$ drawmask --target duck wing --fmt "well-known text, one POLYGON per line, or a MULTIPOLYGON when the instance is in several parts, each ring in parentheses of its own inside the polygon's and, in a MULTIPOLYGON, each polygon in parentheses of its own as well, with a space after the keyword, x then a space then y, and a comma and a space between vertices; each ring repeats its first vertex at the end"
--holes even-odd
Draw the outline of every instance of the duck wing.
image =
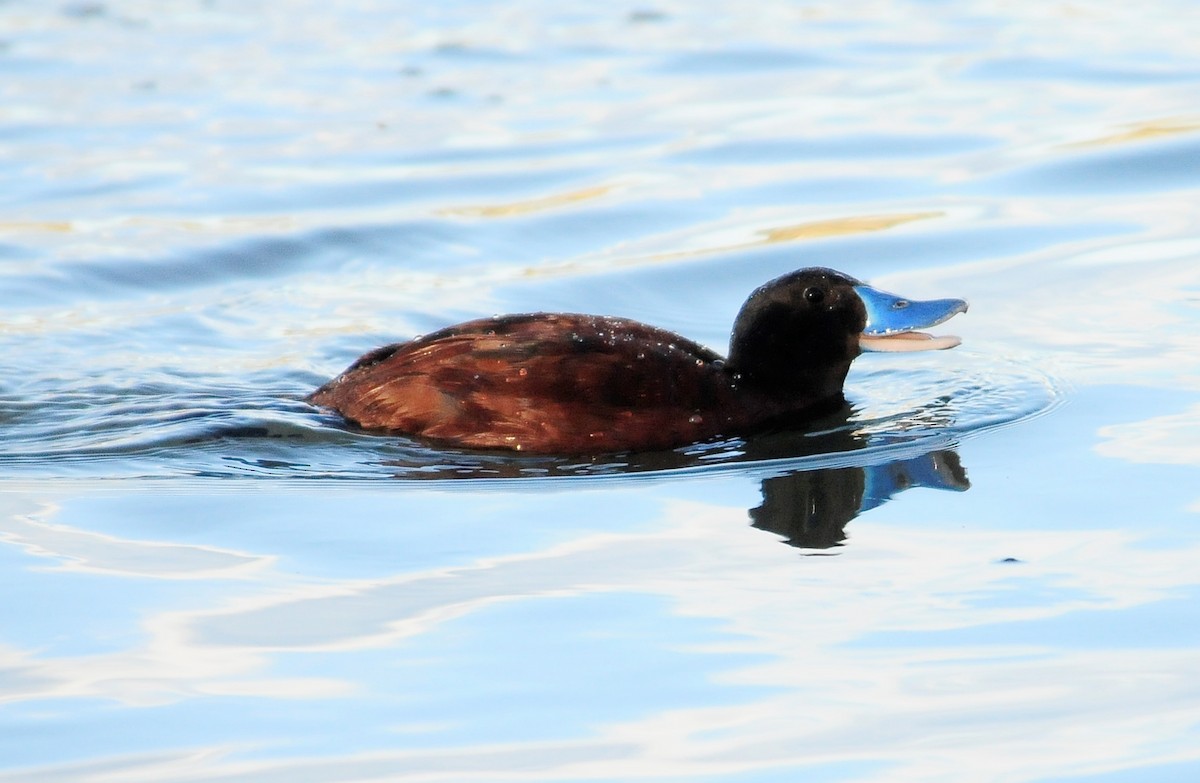
POLYGON ((544 453, 575 453, 664 448, 711 437, 733 420, 723 413, 734 410, 732 379, 719 354, 677 334, 626 319, 585 315, 541 313, 476 320, 368 353, 308 398, 312 403, 333 409, 363 428, 394 431, 473 448, 502 448, 544 453))

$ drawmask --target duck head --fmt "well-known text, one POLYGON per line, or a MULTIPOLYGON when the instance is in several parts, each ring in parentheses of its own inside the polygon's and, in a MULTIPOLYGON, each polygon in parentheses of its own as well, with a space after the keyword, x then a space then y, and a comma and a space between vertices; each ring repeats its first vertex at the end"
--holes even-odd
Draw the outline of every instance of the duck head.
POLYGON ((808 267, 777 278, 754 290, 735 319, 727 366, 748 386, 767 393, 816 400, 839 396, 851 362, 864 351, 904 352, 953 348, 961 342, 954 336, 935 337, 917 330, 930 328, 967 309, 967 303, 959 299, 914 300, 883 292, 835 270, 808 267))

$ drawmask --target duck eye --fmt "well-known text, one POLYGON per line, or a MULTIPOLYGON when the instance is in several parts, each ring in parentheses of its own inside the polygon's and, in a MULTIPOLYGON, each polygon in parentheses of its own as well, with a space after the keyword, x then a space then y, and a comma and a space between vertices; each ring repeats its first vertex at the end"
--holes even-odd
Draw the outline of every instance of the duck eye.
POLYGON ((806 301, 812 304, 817 304, 823 301, 825 297, 825 293, 821 288, 813 286, 806 289, 803 294, 806 301))

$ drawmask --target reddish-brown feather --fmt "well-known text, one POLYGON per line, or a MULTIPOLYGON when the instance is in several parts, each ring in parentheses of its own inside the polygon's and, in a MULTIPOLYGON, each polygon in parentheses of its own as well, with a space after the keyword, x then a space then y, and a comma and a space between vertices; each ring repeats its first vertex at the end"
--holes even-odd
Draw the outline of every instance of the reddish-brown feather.
POLYGON ((575 453, 664 448, 734 432, 775 412, 773 405, 749 405, 717 353, 673 333, 624 319, 564 314, 534 314, 473 321, 365 355, 338 377, 311 394, 309 401, 335 410, 362 428, 406 433, 466 447, 510 449, 544 453, 575 453))

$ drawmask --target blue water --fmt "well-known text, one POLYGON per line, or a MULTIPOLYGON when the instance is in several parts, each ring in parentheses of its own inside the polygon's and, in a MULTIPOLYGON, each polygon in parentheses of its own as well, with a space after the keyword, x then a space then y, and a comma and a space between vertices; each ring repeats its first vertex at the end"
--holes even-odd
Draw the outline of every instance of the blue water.
POLYGON ((1200 576, 1200 113, 1200 17, 1189 4, 901 3, 663 3, 145 2, 0 3, 0 577, 0 781, 721 781, 1190 781, 1200 775, 1200 576), (910 297, 966 297, 971 311, 938 329, 964 337, 949 353, 863 356, 850 372, 849 413, 806 432, 701 444, 666 453, 557 459, 470 453, 356 432, 301 399, 368 349, 475 316, 538 310, 592 312, 644 319, 721 350, 744 296, 767 279, 809 264, 831 266, 910 297))

